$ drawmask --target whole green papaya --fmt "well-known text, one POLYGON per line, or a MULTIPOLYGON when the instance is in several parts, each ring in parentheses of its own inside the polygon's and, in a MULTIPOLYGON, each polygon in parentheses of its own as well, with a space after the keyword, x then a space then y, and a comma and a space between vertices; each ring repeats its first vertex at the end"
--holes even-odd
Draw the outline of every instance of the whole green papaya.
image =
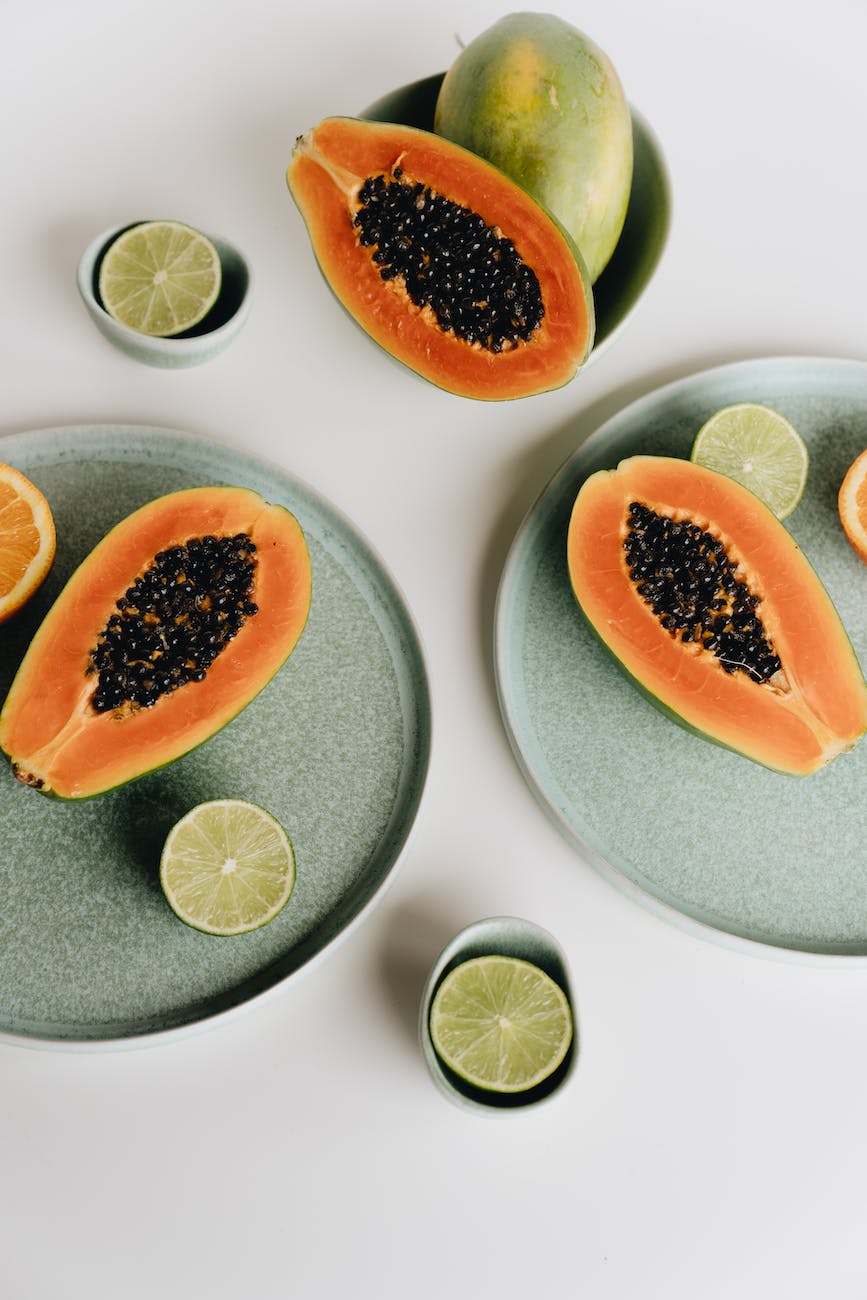
POLYGON ((592 40, 557 16, 538 13, 516 13, 504 17, 465 47, 446 74, 436 104, 435 130, 501 168, 556 217, 578 245, 593 281, 606 265, 620 236, 629 202, 633 162, 632 117, 620 80, 609 58, 592 40))

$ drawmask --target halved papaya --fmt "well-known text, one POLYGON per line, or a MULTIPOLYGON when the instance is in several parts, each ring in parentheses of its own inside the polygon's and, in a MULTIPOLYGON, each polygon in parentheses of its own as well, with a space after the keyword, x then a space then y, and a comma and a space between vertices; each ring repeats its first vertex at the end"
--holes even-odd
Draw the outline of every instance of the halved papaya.
POLYGON ((752 493, 728 478, 681 459, 638 455, 590 476, 579 490, 571 514, 567 543, 568 570, 575 597, 593 628, 629 675, 670 717, 703 736, 772 769, 795 775, 809 775, 854 745, 867 728, 867 686, 841 620, 825 588, 789 532, 752 493))
POLYGON ((304 219, 320 269, 339 301, 376 342, 423 377, 457 395, 490 400, 522 397, 559 387, 572 378, 592 347, 594 324, 591 282, 576 246, 557 222, 511 179, 464 148, 417 128, 346 118, 328 118, 297 140, 287 174, 290 191, 304 219))
POLYGON ((246 488, 214 486, 181 490, 151 501, 117 524, 74 572, 40 626, 20 666, 0 714, 0 743, 20 781, 44 793, 70 799, 95 796, 170 762, 206 740, 250 702, 270 680, 294 648, 307 620, 311 594, 311 562, 301 526, 290 512, 246 488))

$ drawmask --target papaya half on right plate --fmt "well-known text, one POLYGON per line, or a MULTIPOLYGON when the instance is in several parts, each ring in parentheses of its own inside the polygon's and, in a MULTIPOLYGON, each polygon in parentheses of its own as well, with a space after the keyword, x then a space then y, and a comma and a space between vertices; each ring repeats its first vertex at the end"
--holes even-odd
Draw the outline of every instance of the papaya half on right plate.
POLYGON ((635 683, 675 722, 780 773, 805 776, 852 748, 867 728, 867 688, 859 663, 831 598, 791 534, 759 499, 735 481, 685 460, 660 456, 634 456, 610 471, 598 471, 584 482, 573 505, 567 539, 568 570, 574 594, 589 623, 635 683))

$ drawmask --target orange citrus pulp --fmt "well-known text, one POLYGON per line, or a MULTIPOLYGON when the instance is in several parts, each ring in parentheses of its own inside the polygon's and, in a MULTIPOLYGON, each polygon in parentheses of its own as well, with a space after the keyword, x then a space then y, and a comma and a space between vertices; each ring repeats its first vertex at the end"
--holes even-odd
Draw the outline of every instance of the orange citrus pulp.
POLYGON ((853 462, 845 476, 839 492, 838 501, 839 514, 844 530, 853 548, 863 562, 867 563, 867 449, 853 462))
POLYGON ((32 596, 47 575, 55 555, 55 528, 49 505, 40 491, 19 471, 5 464, 0 464, 0 622, 9 618, 32 596))

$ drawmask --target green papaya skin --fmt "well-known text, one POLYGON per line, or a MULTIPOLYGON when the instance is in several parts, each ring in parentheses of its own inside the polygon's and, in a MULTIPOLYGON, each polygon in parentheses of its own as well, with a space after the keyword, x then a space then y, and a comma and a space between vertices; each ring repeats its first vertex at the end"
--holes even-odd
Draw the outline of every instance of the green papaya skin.
POLYGON ((488 160, 516 181, 559 220, 578 246, 594 282, 607 263, 621 234, 630 195, 633 161, 632 115, 612 61, 592 40, 557 16, 539 13, 516 13, 504 17, 466 46, 446 74, 436 103, 434 131, 488 160))

